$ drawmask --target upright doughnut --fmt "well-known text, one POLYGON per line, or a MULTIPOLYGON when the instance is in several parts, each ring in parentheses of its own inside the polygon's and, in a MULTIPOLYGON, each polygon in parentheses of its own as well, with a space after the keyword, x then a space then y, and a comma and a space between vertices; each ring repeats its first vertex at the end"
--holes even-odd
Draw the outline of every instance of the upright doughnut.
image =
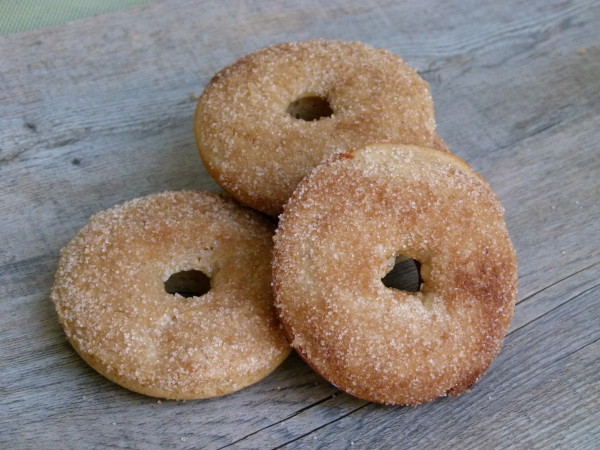
POLYGON ((428 84, 399 57, 388 51, 357 42, 315 40, 296 43, 284 43, 263 49, 246 56, 217 73, 208 84, 197 105, 194 127, 199 152, 209 173, 228 192, 243 203, 271 215, 277 215, 301 179, 327 155, 374 141, 391 141, 445 149, 445 145, 435 131, 434 110, 428 84))
POLYGON ((256 382, 274 370, 289 354, 289 346, 279 328, 272 306, 271 263, 273 226, 256 213, 218 195, 205 192, 182 191, 159 194, 137 199, 95 215, 62 251, 51 296, 67 336, 76 351, 96 370, 111 380, 129 389, 151 396, 175 399, 195 399, 227 394, 256 382))
POLYGON ((446 394, 461 394, 479 379, 501 347, 514 307, 517 283, 516 256, 503 219, 503 209, 489 185, 458 157, 438 150, 391 144, 373 144, 361 149, 334 156, 314 170, 297 188, 282 214, 275 238, 273 278, 276 303, 283 326, 295 349, 322 376, 342 389, 358 397, 381 403, 415 405, 446 394), (399 254, 420 262, 421 288, 416 293, 384 286, 382 281, 399 254))

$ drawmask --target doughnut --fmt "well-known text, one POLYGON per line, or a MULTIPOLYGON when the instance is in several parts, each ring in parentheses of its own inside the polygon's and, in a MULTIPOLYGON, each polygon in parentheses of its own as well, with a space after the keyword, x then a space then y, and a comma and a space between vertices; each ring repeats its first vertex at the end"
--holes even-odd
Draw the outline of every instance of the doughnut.
POLYGON ((133 200, 94 215, 89 222, 62 250, 51 296, 68 339, 78 354, 98 372, 123 387, 149 396, 172 399, 196 399, 228 394, 258 381, 275 369, 289 355, 290 349, 274 314, 271 285, 272 225, 257 213, 237 205, 233 200, 208 192, 182 191, 157 194, 133 200))
POLYGON ((517 283, 517 260, 503 217, 504 210, 487 182, 458 157, 438 150, 390 143, 377 143, 330 157, 302 181, 285 207, 274 240, 273 283, 276 309, 293 348, 323 377, 341 389, 357 397, 378 403, 416 405, 444 395, 463 393, 480 378, 500 349, 514 309, 517 283), (413 259, 420 264, 421 284, 416 292, 386 286, 382 281, 398 257, 413 259))
POLYGON ((295 43, 283 43, 257 51, 218 72, 207 85, 197 104, 194 122, 195 137, 200 155, 209 174, 228 192, 239 201, 272 216, 278 215, 300 180, 328 155, 375 141, 389 141, 445 149, 445 144, 435 131, 434 109, 428 84, 399 57, 388 51, 357 42, 314 40, 295 43))

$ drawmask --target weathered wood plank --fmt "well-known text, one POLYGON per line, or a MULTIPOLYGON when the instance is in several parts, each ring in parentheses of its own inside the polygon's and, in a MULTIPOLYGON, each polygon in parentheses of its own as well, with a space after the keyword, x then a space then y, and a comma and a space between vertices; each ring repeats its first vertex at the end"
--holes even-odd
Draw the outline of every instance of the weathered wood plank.
POLYGON ((598 365, 597 308, 600 250, 600 127, 600 5, 597 1, 453 2, 336 1, 323 4, 314 0, 248 3, 230 0, 208 6, 203 2, 183 0, 154 4, 53 29, 0 38, 0 379, 0 446, 78 448, 84 442, 91 446, 150 448, 246 447, 346 445, 353 441, 359 446, 419 445, 552 444, 551 435, 586 448, 598 443, 598 365), (214 72, 244 54, 269 43, 318 37, 362 40, 398 52, 432 84, 440 132, 457 154, 463 157, 489 180, 506 207, 508 224, 520 258, 520 304, 504 351, 472 394, 411 409, 371 405, 338 392, 294 356, 264 381, 233 395, 208 401, 159 403, 117 387, 86 366, 66 342, 48 298, 58 251, 94 212, 130 198, 167 189, 218 189, 199 163, 191 127, 195 99, 214 72))

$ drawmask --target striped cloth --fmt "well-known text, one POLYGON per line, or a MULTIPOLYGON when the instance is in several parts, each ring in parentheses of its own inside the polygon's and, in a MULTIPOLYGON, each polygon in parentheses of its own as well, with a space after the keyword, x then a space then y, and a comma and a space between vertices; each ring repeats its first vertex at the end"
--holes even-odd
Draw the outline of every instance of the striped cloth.
POLYGON ((148 3, 153 0, 0 0, 0 35, 3 35, 52 26, 87 17, 110 12, 140 4, 148 3))

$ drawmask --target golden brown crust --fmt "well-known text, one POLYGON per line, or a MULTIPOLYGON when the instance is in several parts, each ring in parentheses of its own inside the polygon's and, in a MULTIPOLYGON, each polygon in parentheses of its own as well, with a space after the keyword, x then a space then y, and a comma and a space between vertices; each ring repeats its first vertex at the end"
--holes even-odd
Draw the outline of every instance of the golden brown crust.
POLYGON ((230 393, 256 382, 274 370, 287 356, 290 350, 274 315, 270 282, 273 225, 255 212, 239 206, 229 199, 207 192, 180 191, 153 195, 134 200, 95 215, 62 251, 51 296, 67 336, 75 349, 91 366, 111 380, 129 389, 151 396, 175 399, 205 398, 230 393), (164 282, 174 273, 198 269, 211 278, 211 290, 200 297, 185 298, 165 291, 164 282))
POLYGON ((299 185, 284 210, 275 237, 273 279, 276 307, 292 345, 313 368, 332 383, 355 396, 382 403, 416 405, 446 394, 460 394, 478 380, 499 350, 512 316, 517 286, 516 256, 503 219, 503 209, 489 185, 460 158, 438 150, 392 144, 372 144, 364 148, 332 157, 318 167, 299 185), (413 293, 387 288, 381 280, 391 268, 398 253, 420 261, 423 282, 420 292, 413 293))
POLYGON ((208 171, 221 186, 238 200, 270 215, 278 214, 300 180, 327 155, 374 141, 392 141, 448 150, 435 131, 434 110, 428 85, 395 54, 357 42, 315 40, 296 43, 283 43, 246 56, 216 74, 208 84, 198 103, 195 115, 194 128, 199 152, 208 171), (289 105, 300 97, 314 96, 327 99, 334 115, 311 121, 296 119, 286 112, 289 105))

